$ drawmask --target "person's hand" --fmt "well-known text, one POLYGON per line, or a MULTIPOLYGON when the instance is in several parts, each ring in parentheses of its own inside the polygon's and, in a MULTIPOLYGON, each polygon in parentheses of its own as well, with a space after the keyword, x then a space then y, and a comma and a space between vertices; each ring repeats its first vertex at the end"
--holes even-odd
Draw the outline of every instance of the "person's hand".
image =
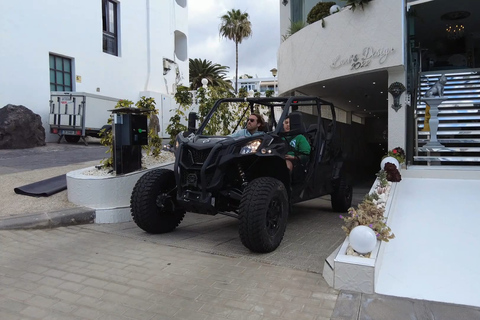
POLYGON ((288 155, 285 155, 285 159, 289 160, 293 160, 296 158, 294 156, 290 155, 286 154, 288 155))

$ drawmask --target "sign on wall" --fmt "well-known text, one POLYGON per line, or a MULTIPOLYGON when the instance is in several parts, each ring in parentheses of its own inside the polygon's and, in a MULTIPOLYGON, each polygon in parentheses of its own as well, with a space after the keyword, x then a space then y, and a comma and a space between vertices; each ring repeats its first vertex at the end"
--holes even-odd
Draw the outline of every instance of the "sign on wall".
POLYGON ((351 70, 356 70, 367 67, 374 61, 378 61, 379 65, 385 63, 390 55, 394 52, 394 48, 383 48, 365 47, 361 53, 356 53, 346 57, 339 55, 334 59, 331 65, 331 68, 338 69, 345 66, 349 66, 351 70))

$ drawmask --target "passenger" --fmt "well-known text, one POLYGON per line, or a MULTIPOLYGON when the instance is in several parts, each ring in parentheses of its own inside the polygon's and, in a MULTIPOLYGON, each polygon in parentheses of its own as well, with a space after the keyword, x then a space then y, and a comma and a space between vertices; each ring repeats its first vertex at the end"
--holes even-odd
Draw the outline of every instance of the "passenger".
MULTIPOLYGON (((290 146, 292 150, 288 152, 285 156, 287 168, 292 172, 294 165, 294 163, 300 161, 301 163, 305 163, 308 161, 308 157, 311 151, 311 147, 306 138, 301 134, 294 136, 289 136, 285 137, 290 146)), ((283 123, 283 127, 285 132, 290 132, 290 116, 288 115, 285 119, 283 123)))
POLYGON ((229 135, 231 137, 247 137, 264 134, 264 132, 260 131, 259 130, 264 127, 264 120, 262 116, 258 114, 254 113, 252 113, 248 118, 246 128, 241 129, 234 133, 229 135))

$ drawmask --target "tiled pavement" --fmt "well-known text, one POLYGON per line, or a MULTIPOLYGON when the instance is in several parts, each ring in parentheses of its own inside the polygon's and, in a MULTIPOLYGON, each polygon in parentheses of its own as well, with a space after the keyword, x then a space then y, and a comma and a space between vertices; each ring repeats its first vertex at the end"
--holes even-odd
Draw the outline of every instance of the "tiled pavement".
POLYGON ((146 239, 130 237, 108 232, 92 225, 67 227, 47 230, 11 231, 0 231, 0 319, 323 319, 329 319, 333 311, 338 293, 326 284, 320 274, 258 262, 248 258, 215 255, 159 244, 146 239))

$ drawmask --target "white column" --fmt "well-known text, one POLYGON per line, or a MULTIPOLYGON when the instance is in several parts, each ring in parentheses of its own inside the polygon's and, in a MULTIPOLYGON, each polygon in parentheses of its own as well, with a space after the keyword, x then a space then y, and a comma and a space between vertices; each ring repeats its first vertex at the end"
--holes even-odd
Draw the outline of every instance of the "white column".
MULTIPOLYGON (((406 148, 407 113, 407 107, 405 103, 405 99, 406 91, 400 96, 400 102, 402 106, 397 112, 391 107, 394 103, 394 99, 392 95, 388 92, 388 149, 390 150, 397 147, 400 147, 405 150, 406 148)), ((403 67, 399 67, 388 70, 388 86, 395 82, 400 82, 406 86, 406 73, 403 67)))

